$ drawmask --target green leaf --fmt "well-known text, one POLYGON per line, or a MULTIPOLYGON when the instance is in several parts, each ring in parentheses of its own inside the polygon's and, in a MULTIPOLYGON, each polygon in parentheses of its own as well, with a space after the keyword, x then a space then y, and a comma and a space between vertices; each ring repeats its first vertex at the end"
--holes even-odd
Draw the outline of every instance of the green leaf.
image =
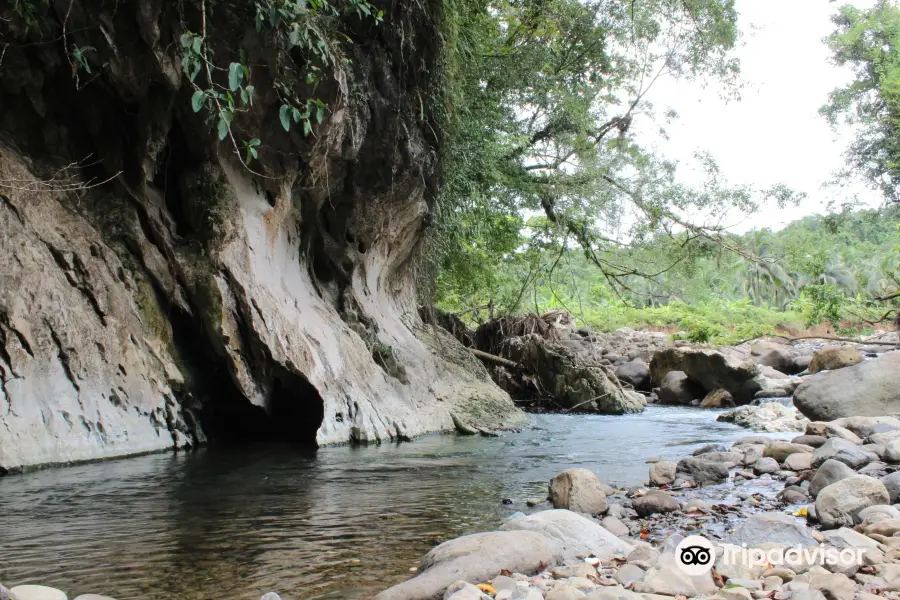
POLYGON ((295 108, 292 108, 292 117, 294 122, 299 122, 300 118, 301 118, 301 114, 299 110, 295 108))
POLYGON ((257 158, 258 156, 258 152, 255 147, 250 147, 249 150, 250 154, 254 157, 252 158, 257 158))
POLYGON ((203 42, 203 38, 199 36, 194 36, 192 43, 192 48, 193 52, 197 54, 201 54, 203 42))
POLYGON ((218 136, 219 140, 224 140, 228 134, 229 128, 228 122, 224 118, 220 118, 218 122, 218 136))
POLYGON ((290 132, 290 117, 289 113, 292 107, 284 103, 279 110, 279 115, 282 126, 286 132, 290 132))
POLYGON ((317 123, 321 124, 323 122, 324 114, 324 107, 320 105, 316 107, 316 119, 317 123))
POLYGON ((304 120, 303 123, 304 135, 309 135, 312 131, 312 126, 309 120, 304 120))
POLYGON ((198 90, 192 95, 191 102, 192 107, 194 112, 199 112, 203 108, 206 98, 206 92, 202 90, 198 90))
POLYGON ((240 87, 244 77, 244 74, 241 63, 233 62, 229 64, 228 82, 230 91, 235 91, 240 87))
POLYGON ((261 145, 261 141, 257 138, 253 138, 247 142, 247 145, 252 148, 258 147, 261 145))

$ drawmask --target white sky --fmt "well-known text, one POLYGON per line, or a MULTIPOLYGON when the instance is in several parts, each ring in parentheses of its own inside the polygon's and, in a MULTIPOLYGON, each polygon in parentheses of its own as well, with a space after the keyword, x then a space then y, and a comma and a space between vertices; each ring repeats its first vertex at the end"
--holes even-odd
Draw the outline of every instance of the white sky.
MULTIPOLYGON (((691 181, 688 157, 698 150, 708 151, 717 161, 723 174, 732 182, 763 188, 779 182, 808 195, 800 205, 782 209, 770 205, 734 227, 736 232, 763 227, 779 228, 804 215, 827 212, 826 204, 833 200, 838 205, 856 194, 861 202, 873 206, 881 204, 881 196, 858 183, 851 183, 845 190, 821 188, 843 164, 842 156, 850 132, 835 133, 817 112, 831 90, 849 80, 851 74, 832 65, 829 51, 821 40, 833 30, 830 17, 840 4, 823 0, 737 0, 744 45, 736 52, 742 63, 743 88, 740 101, 723 101, 718 87, 682 81, 659 81, 648 97, 660 109, 673 107, 681 117, 666 128, 671 141, 652 141, 666 156, 683 161, 685 181, 691 181)), ((850 2, 862 6, 872 4, 864 0, 850 2)))

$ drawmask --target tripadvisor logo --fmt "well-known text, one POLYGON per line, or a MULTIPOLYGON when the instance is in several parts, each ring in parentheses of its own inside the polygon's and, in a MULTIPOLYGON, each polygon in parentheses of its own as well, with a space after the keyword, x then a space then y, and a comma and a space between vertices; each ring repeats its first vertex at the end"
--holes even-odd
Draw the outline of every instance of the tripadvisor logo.
POLYGON ((715 561, 715 549, 711 542, 702 536, 689 536, 681 541, 676 548, 675 553, 675 557, 676 563, 681 570, 687 574, 693 576, 702 575, 710 571, 715 561))
MULTIPOLYGON (((759 548, 747 548, 746 543, 740 546, 724 545, 720 554, 725 565, 741 565, 753 568, 767 565, 776 566, 802 564, 828 566, 839 565, 843 566, 862 565, 864 548, 842 548, 815 546, 811 547, 801 546, 772 548, 767 551, 759 548)), ((677 566, 685 573, 692 576, 702 575, 710 571, 716 561, 716 549, 712 543, 704 537, 695 535, 683 539, 675 549, 675 559, 677 566)))

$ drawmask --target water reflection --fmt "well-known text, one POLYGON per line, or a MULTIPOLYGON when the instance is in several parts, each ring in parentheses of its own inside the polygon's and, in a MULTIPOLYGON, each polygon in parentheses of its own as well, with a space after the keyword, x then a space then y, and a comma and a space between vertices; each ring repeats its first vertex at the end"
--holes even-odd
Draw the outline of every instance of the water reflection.
POLYGON ((646 479, 646 457, 678 458, 700 444, 733 439, 746 431, 714 420, 715 413, 691 409, 653 407, 642 414, 621 417, 537 415, 530 429, 498 438, 432 436, 407 444, 362 448, 326 448, 311 456, 287 447, 252 447, 204 450, 190 455, 153 455, 118 461, 49 470, 0 480, 0 580, 7 586, 36 582, 56 586, 74 595, 90 592, 108 594, 120 600, 177 598, 186 600, 257 599, 266 591, 277 591, 286 599, 365 597, 405 577, 408 570, 436 541, 495 526, 514 510, 525 510, 524 499, 544 495, 549 478, 568 466, 587 466, 611 484, 636 484, 646 479), (502 505, 502 498, 513 498, 513 505, 502 505))

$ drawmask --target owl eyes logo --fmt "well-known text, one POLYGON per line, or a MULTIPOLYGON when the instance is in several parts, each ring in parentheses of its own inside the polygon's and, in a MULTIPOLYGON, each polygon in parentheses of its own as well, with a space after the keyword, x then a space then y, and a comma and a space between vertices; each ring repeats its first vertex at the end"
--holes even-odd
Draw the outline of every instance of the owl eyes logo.
POLYGON ((713 545, 705 538, 701 536, 689 536, 679 543, 675 550, 676 563, 682 571, 692 576, 701 575, 709 571, 713 566, 715 555, 715 551, 713 545))

